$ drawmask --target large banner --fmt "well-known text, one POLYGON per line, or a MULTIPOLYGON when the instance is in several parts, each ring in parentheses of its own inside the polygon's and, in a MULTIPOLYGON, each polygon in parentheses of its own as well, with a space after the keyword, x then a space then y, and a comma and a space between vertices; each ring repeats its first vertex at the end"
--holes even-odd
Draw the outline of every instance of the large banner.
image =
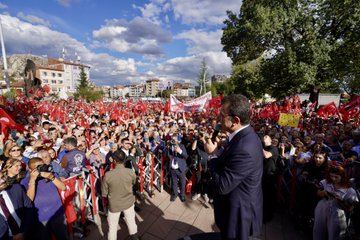
POLYGON ((204 107, 208 100, 212 99, 211 92, 209 92, 197 98, 190 101, 184 102, 182 102, 175 97, 174 95, 170 95, 170 111, 173 112, 201 112, 204 108, 204 107))

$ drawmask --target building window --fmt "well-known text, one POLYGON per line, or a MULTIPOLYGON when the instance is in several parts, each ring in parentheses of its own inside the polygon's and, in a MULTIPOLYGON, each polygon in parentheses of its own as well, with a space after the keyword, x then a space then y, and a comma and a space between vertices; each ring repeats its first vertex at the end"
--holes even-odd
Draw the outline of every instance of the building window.
POLYGON ((58 73, 58 77, 62 77, 62 74, 60 73, 58 73))
POLYGON ((52 85, 53 84, 56 84, 56 80, 51 80, 52 85))
POLYGON ((52 77, 55 77, 57 75, 54 73, 52 73, 52 77))
POLYGON ((67 89, 70 89, 70 86, 67 86, 67 89))
POLYGON ((43 76, 47 76, 47 72, 43 72, 43 76))
POLYGON ((44 78, 43 83, 48 83, 48 81, 49 80, 45 79, 44 78))
POLYGON ((63 80, 58 80, 59 85, 60 84, 63 84, 63 80))

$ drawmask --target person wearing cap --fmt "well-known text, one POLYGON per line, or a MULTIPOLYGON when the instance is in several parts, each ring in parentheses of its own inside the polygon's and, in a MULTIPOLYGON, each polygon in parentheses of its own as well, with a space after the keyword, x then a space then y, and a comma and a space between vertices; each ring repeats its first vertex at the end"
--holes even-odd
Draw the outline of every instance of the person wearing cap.
POLYGON ((98 168, 103 164, 105 164, 105 153, 104 155, 101 151, 100 153, 100 146, 97 142, 96 144, 93 144, 90 150, 86 153, 87 159, 89 159, 90 165, 94 166, 98 168))
POLYGON ((78 149, 77 148, 77 139, 73 137, 67 137, 63 142, 65 146, 65 150, 67 151, 61 160, 61 167, 64 168, 67 173, 71 176, 75 174, 79 174, 84 166, 85 166, 86 160, 86 156, 84 152, 78 149))
POLYGON ((102 190, 101 192, 103 197, 108 199, 109 210, 107 219, 109 227, 108 238, 110 240, 117 240, 117 229, 119 218, 122 211, 125 217, 125 221, 127 225, 131 240, 138 240, 137 231, 137 226, 135 220, 135 212, 134 208, 135 198, 133 191, 133 188, 136 182, 136 175, 132 170, 125 167, 126 157, 125 153, 121 150, 116 150, 112 155, 113 160, 116 164, 115 169, 106 172, 102 182, 102 190))
POLYGON ((125 163, 125 167, 133 169, 136 174, 137 174, 139 170, 137 165, 136 158, 136 148, 133 148, 133 143, 127 138, 125 138, 121 140, 121 149, 125 154, 126 158, 125 163))

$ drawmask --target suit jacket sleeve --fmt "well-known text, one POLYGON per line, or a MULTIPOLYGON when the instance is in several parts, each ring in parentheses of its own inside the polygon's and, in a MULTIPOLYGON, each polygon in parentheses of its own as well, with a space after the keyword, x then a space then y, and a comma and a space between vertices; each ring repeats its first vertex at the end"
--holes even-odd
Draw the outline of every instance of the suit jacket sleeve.
POLYGON ((229 154, 225 163, 219 162, 225 160, 223 159, 215 158, 210 161, 210 170, 215 186, 219 193, 224 195, 230 193, 234 189, 253 171, 254 165, 253 161, 250 155, 246 152, 237 153, 229 154))
POLYGON ((36 210, 33 206, 32 202, 26 194, 25 190, 21 186, 20 184, 15 184, 12 186, 16 188, 14 190, 18 192, 20 198, 23 205, 23 206, 24 207, 19 209, 21 216, 22 214, 21 224, 20 228, 21 232, 26 233, 30 232, 35 221, 34 222, 36 215, 36 210))

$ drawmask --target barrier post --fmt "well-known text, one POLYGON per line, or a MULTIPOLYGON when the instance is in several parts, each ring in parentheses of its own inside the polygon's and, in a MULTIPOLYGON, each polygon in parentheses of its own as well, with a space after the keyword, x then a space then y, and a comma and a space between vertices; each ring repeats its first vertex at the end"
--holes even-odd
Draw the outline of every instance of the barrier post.
POLYGON ((83 186, 83 177, 81 176, 79 176, 77 180, 78 180, 79 194, 81 217, 81 221, 83 225, 86 223, 85 210, 85 198, 83 186))
POLYGON ((144 191, 144 173, 143 162, 143 158, 139 158, 139 162, 138 165, 139 169, 140 185, 140 193, 143 193, 144 191))
POLYGON ((94 171, 90 171, 90 185, 91 189, 92 205, 94 219, 98 211, 97 210, 97 200, 96 196, 95 183, 96 179, 94 171))
POLYGON ((151 173, 150 178, 150 188, 151 196, 155 195, 154 194, 153 192, 154 190, 154 164, 155 166, 154 159, 154 154, 151 154, 151 168, 150 175, 151 173))
POLYGON ((162 152, 160 152, 161 160, 161 164, 160 179, 160 192, 163 192, 164 178, 164 158, 162 152))

